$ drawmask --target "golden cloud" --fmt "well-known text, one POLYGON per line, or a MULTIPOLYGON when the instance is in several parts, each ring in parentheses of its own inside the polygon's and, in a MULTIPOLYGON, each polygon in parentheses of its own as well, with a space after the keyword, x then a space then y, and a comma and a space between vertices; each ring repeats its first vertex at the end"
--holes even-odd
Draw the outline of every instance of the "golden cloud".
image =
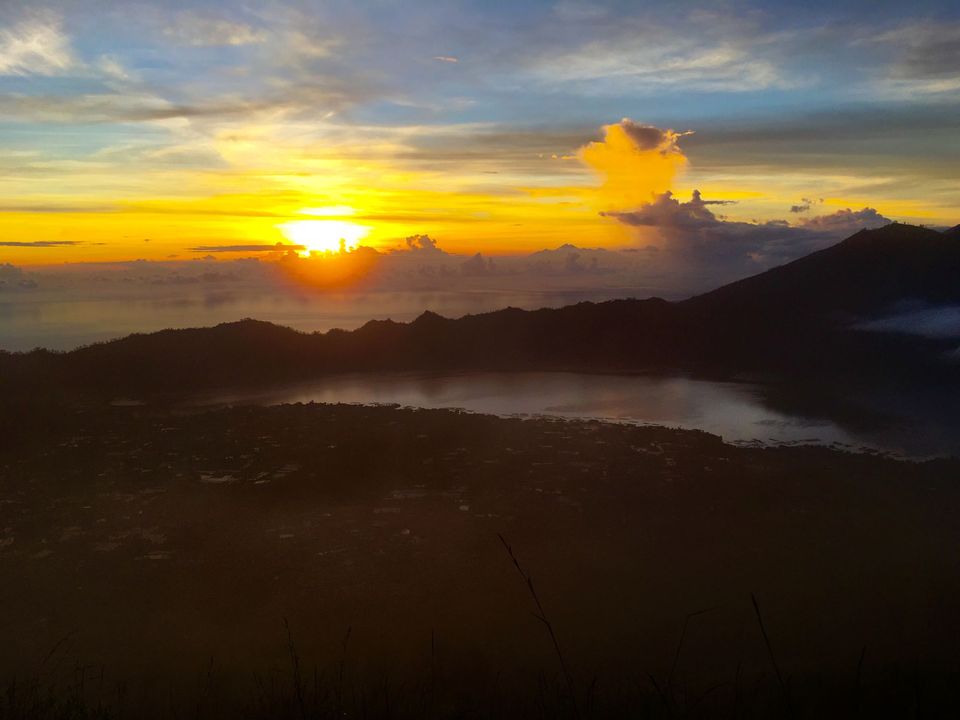
POLYGON ((617 123, 603 126, 603 140, 591 142, 579 150, 579 158, 603 177, 603 182, 597 194, 598 203, 602 211, 628 210, 649 203, 654 196, 670 190, 677 175, 687 165, 687 159, 678 145, 679 137, 689 134, 640 124, 626 118, 617 123))

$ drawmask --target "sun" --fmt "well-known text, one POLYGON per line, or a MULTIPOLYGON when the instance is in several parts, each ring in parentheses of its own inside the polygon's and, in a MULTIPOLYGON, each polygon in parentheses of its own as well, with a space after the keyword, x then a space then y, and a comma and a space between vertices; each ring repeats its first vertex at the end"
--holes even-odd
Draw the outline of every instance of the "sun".
POLYGON ((325 220, 299 220, 287 222, 278 226, 283 235, 292 243, 303 247, 301 255, 308 255, 313 252, 325 253, 330 252, 337 252, 343 249, 353 249, 370 231, 370 227, 343 220, 325 220))

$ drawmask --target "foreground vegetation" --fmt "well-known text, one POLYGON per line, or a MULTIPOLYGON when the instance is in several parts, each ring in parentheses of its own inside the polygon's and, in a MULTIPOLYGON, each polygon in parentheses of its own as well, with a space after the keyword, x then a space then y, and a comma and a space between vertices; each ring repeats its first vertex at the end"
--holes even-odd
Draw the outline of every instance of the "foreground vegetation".
POLYGON ((587 422, 503 419, 453 412, 374 407, 304 405, 205 409, 136 405, 31 406, 15 415, 0 413, 5 444, 0 447, 0 675, 5 681, 0 718, 18 718, 631 717, 954 717, 960 709, 957 600, 960 590, 957 461, 914 463, 820 448, 737 448, 704 433, 587 422))

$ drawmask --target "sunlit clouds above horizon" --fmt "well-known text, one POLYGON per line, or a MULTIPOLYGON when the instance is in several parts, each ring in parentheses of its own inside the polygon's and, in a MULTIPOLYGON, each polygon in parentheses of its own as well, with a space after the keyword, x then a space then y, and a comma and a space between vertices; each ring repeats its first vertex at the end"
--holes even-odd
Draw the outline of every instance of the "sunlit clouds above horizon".
POLYGON ((683 274, 681 254, 692 264, 718 261, 712 243, 744 238, 734 258, 788 259, 837 234, 817 225, 903 220, 939 226, 956 224, 960 70, 960 14, 952 3, 816 3, 802 10, 788 3, 671 4, 528 2, 496 7, 484 2, 148 2, 64 1, 0 5, 0 261, 21 267, 80 262, 185 261, 205 256, 325 258, 367 247, 382 255, 409 251, 408 237, 430 236, 452 255, 521 256, 568 243, 588 249, 674 254, 661 270, 683 274), (695 242, 685 218, 696 217, 695 242))

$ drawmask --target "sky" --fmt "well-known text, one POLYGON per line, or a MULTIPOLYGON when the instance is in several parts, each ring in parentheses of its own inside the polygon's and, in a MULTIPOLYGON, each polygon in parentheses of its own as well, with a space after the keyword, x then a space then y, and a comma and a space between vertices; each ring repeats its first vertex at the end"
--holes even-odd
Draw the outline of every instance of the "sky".
POLYGON ((695 292, 800 256, 859 230, 895 220, 947 228, 960 221, 960 6, 952 2, 651 2, 347 0, 261 2, 61 0, 49 3, 0 0, 0 293, 28 292, 55 269, 88 263, 92 278, 106 266, 152 261, 159 273, 190 275, 194 263, 256 261, 314 288, 340 288, 384 265, 451 278, 492 276, 544 277, 542 249, 556 251, 557 272, 599 289, 652 289, 665 296, 695 292))

